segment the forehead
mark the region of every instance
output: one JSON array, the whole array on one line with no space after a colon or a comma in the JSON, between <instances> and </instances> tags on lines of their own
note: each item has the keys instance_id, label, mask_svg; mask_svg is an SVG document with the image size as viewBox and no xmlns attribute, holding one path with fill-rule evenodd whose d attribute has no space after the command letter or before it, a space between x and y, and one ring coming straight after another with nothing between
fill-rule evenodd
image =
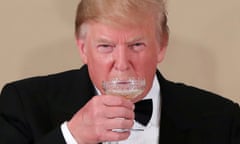
<instances>
[{"instance_id":1,"label":"forehead","mask_svg":"<svg viewBox=\"0 0 240 144\"><path fill-rule=\"evenodd\" d=\"M96 38L101 39L105 39L124 38L129 38L127 39L131 41L131 40L144 39L145 37L149 37L150 35L154 35L155 37L156 32L156 28L154 24L154 23L149 22L147 23L141 23L133 25L131 24L112 24L100 22L92 22L88 24L87 28L88 34L86 35L91 36L92 39Z\"/></svg>"}]
</instances>

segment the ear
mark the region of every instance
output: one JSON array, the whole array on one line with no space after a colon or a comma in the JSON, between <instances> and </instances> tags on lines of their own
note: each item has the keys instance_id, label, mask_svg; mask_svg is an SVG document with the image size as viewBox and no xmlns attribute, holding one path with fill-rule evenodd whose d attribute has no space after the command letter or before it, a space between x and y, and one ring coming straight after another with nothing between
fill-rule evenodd
<instances>
[{"instance_id":1,"label":"ear","mask_svg":"<svg viewBox=\"0 0 240 144\"><path fill-rule=\"evenodd\" d=\"M87 51L85 43L85 39L78 38L77 40L76 38L77 45L80 55L81 58L83 63L86 64L87 64L88 60L87 62Z\"/></svg>"},{"instance_id":2,"label":"ear","mask_svg":"<svg viewBox=\"0 0 240 144\"><path fill-rule=\"evenodd\" d=\"M168 45L169 37L168 32L166 32L162 35L162 39L160 41L160 47L158 53L158 63L162 62L165 56Z\"/></svg>"}]
</instances>

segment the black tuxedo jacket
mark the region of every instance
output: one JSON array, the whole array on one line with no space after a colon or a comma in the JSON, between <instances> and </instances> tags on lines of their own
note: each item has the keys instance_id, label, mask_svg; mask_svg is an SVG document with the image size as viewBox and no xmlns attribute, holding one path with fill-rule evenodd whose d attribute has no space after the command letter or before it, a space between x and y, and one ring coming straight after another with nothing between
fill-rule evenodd
<instances>
[{"instance_id":1,"label":"black tuxedo jacket","mask_svg":"<svg viewBox=\"0 0 240 144\"><path fill-rule=\"evenodd\" d=\"M87 67L83 66L80 70L74 70L58 74L41 77L36 77L15 82L7 85L3 89L0 98L0 144L7 144L65 144L65 142L60 129L60 125L65 121L70 120L72 116L94 96L95 91L92 83L89 77ZM157 74L161 89L161 109L160 132L159 144L240 144L240 110L238 105L224 98L202 90L179 83L175 83L165 80L157 70Z\"/></svg>"}]
</instances>

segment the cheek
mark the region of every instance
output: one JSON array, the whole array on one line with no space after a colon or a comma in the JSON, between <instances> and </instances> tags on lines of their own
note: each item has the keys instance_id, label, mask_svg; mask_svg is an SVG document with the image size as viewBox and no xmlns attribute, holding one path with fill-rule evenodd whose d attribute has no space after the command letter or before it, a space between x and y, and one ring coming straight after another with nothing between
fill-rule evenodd
<instances>
[{"instance_id":1,"label":"cheek","mask_svg":"<svg viewBox=\"0 0 240 144\"><path fill-rule=\"evenodd\" d=\"M154 78L157 68L157 58L154 58L154 61L153 58L150 58L146 61L142 61L142 63L139 63L138 68L138 75L140 75L146 79L146 91L149 91L150 90L152 86L152 82Z\"/></svg>"},{"instance_id":2,"label":"cheek","mask_svg":"<svg viewBox=\"0 0 240 144\"><path fill-rule=\"evenodd\" d=\"M106 73L108 70L111 64L111 59L109 57L105 56L100 56L102 55L92 53L92 54L88 56L88 64L89 68L92 68L90 69L94 72L93 73L97 75L98 74Z\"/></svg>"},{"instance_id":3,"label":"cheek","mask_svg":"<svg viewBox=\"0 0 240 144\"><path fill-rule=\"evenodd\" d=\"M146 73L148 74L146 75L152 74L150 73L155 73L157 66L158 62L156 58L154 59L150 59L152 60L145 61L145 66L143 68L145 72Z\"/></svg>"},{"instance_id":4,"label":"cheek","mask_svg":"<svg viewBox=\"0 0 240 144\"><path fill-rule=\"evenodd\" d=\"M99 89L101 88L101 84L104 79L106 79L110 72L112 63L111 58L108 57L110 56L104 56L97 54L92 53L91 55L88 55L88 67L91 79L94 83Z\"/></svg>"},{"instance_id":5,"label":"cheek","mask_svg":"<svg viewBox=\"0 0 240 144\"><path fill-rule=\"evenodd\" d=\"M92 81L96 87L97 87L100 91L102 87L102 82L108 74L108 70L107 65L102 65L101 63L95 62L94 64L90 63L88 65L89 74Z\"/></svg>"},{"instance_id":6,"label":"cheek","mask_svg":"<svg viewBox=\"0 0 240 144\"><path fill-rule=\"evenodd\" d=\"M158 61L156 54L155 53L155 57L153 54L149 54L149 55L139 58L135 61L135 69L139 75L146 77L150 75L154 75L152 74L155 73L157 67Z\"/></svg>"},{"instance_id":7,"label":"cheek","mask_svg":"<svg viewBox=\"0 0 240 144\"><path fill-rule=\"evenodd\" d=\"M87 60L88 58L88 65L92 65L94 67L101 68L99 69L104 69L109 66L112 62L112 60L111 56L107 55L103 55L96 52L92 52L88 55Z\"/></svg>"},{"instance_id":8,"label":"cheek","mask_svg":"<svg viewBox=\"0 0 240 144\"><path fill-rule=\"evenodd\" d=\"M153 49L147 53L146 54L144 58L141 59L143 59L143 63L149 67L152 67L157 65L158 64L158 60L159 56L158 51L157 49Z\"/></svg>"}]
</instances>

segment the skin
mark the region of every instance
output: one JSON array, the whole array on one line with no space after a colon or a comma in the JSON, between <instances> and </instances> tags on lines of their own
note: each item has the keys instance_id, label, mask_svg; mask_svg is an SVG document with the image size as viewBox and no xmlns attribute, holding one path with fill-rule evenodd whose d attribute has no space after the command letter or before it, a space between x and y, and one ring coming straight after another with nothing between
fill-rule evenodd
<instances>
[{"instance_id":1,"label":"skin","mask_svg":"<svg viewBox=\"0 0 240 144\"><path fill-rule=\"evenodd\" d=\"M153 79L156 71L157 65L159 63L163 60L166 50L167 38L163 38L162 40L157 39L158 37L156 33L155 22L154 20L145 21L148 23L141 23L137 25L111 25L99 22L88 22L86 37L78 39L77 42L81 57L84 63L88 65L89 73L91 79L95 86L104 94L102 87L102 82L116 77L124 79L130 76L133 77L141 77L146 79L146 87L142 95L140 95L130 101L118 96L104 95L94 97L82 108L74 116L67 124L70 131L79 144L95 144L99 142L110 141L117 141L127 139L131 133L128 131L120 133L111 131L113 129L120 128L129 129L133 126L134 114L134 103L140 100L148 93L152 86Z\"/></svg>"}]
</instances>

